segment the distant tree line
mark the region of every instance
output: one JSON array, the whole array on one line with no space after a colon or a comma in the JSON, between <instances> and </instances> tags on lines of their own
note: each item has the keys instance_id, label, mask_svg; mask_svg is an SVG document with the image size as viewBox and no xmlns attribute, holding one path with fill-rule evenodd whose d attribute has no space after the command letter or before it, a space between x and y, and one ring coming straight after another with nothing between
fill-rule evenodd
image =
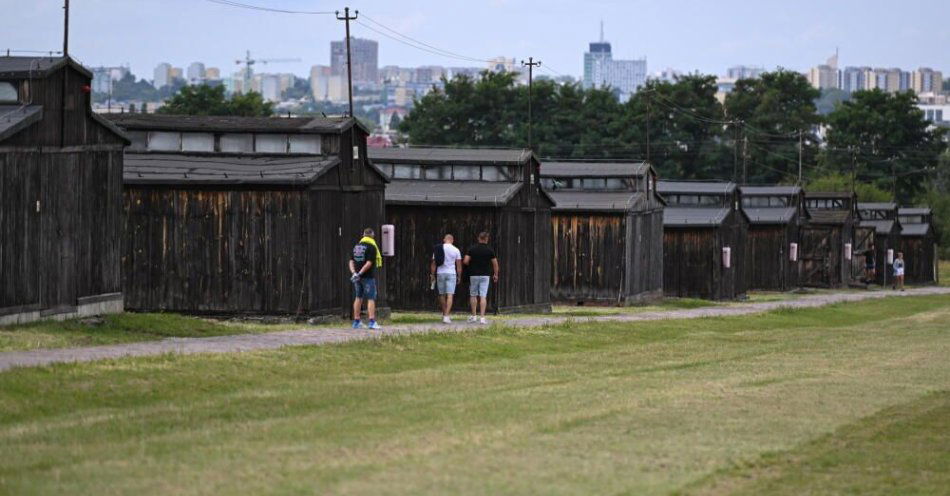
<instances>
[{"instance_id":1,"label":"distant tree line","mask_svg":"<svg viewBox=\"0 0 950 496\"><path fill-rule=\"evenodd\" d=\"M854 92L848 98L841 92L818 92L797 72L780 70L738 82L722 103L716 98L717 86L714 76L686 75L672 82L652 80L626 102L620 102L610 89L586 89L576 85L560 85L546 79L533 83L533 147L541 157L601 159L634 159L651 161L663 177L681 179L726 179L749 184L798 183L801 163L801 183L816 189L855 190L863 201L895 199L902 204L925 202L937 210L946 238L942 246L950 247L950 171L946 131L929 127L913 93L886 93L879 90ZM516 74L485 73L479 78L457 76L417 100L411 113L399 124L411 145L523 147L528 145L527 87L516 84Z\"/></svg>"}]
</instances>

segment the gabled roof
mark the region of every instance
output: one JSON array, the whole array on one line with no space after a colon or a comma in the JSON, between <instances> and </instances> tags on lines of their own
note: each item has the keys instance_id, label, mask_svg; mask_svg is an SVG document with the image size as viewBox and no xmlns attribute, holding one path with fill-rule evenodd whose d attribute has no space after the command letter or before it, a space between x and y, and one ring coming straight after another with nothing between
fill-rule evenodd
<instances>
[{"instance_id":1,"label":"gabled roof","mask_svg":"<svg viewBox=\"0 0 950 496\"><path fill-rule=\"evenodd\" d=\"M897 209L897 205L895 203L885 202L858 202L857 206L858 210L876 210L891 211Z\"/></svg>"},{"instance_id":2,"label":"gabled roof","mask_svg":"<svg viewBox=\"0 0 950 496\"><path fill-rule=\"evenodd\" d=\"M0 108L0 142L10 137L34 123L41 121L43 114L43 107L40 105L2 105Z\"/></svg>"},{"instance_id":3,"label":"gabled roof","mask_svg":"<svg viewBox=\"0 0 950 496\"><path fill-rule=\"evenodd\" d=\"M797 209L793 207L769 207L763 208L747 207L743 209L751 224L787 224L793 221L797 213Z\"/></svg>"},{"instance_id":4,"label":"gabled roof","mask_svg":"<svg viewBox=\"0 0 950 496\"><path fill-rule=\"evenodd\" d=\"M664 210L664 227L714 227L723 223L730 213L730 208L689 208L669 207Z\"/></svg>"},{"instance_id":5,"label":"gabled roof","mask_svg":"<svg viewBox=\"0 0 950 496\"><path fill-rule=\"evenodd\" d=\"M11 56L0 56L0 79L25 79L31 77L45 77L49 72L54 71L68 64L78 71L90 78L94 77L91 72L73 59L66 57L59 57Z\"/></svg>"},{"instance_id":6,"label":"gabled roof","mask_svg":"<svg viewBox=\"0 0 950 496\"><path fill-rule=\"evenodd\" d=\"M931 229L931 225L928 223L922 223L916 224L902 224L901 236L924 236L928 235Z\"/></svg>"},{"instance_id":7,"label":"gabled roof","mask_svg":"<svg viewBox=\"0 0 950 496\"><path fill-rule=\"evenodd\" d=\"M932 210L928 207L900 207L898 210L898 215L932 215Z\"/></svg>"},{"instance_id":8,"label":"gabled roof","mask_svg":"<svg viewBox=\"0 0 950 496\"><path fill-rule=\"evenodd\" d=\"M455 181L428 181L406 180L394 180L386 187L385 198L386 204L401 205L412 205L431 204L435 207L441 205L498 206L508 203L521 188L524 184L520 182Z\"/></svg>"},{"instance_id":9,"label":"gabled roof","mask_svg":"<svg viewBox=\"0 0 950 496\"><path fill-rule=\"evenodd\" d=\"M208 154L203 155L176 153L125 153L124 158L124 184L146 185L150 184L181 185L295 185L300 186L309 184L340 163L338 157L273 155L269 156Z\"/></svg>"},{"instance_id":10,"label":"gabled roof","mask_svg":"<svg viewBox=\"0 0 950 496\"><path fill-rule=\"evenodd\" d=\"M778 185L774 186L740 186L740 194L744 196L788 196L801 194L802 189L798 186L787 186Z\"/></svg>"},{"instance_id":11,"label":"gabled roof","mask_svg":"<svg viewBox=\"0 0 950 496\"><path fill-rule=\"evenodd\" d=\"M853 198L853 194L846 192L825 192L807 191L806 189L805 196L806 198L827 199L839 199L837 198L849 199Z\"/></svg>"},{"instance_id":12,"label":"gabled roof","mask_svg":"<svg viewBox=\"0 0 950 496\"><path fill-rule=\"evenodd\" d=\"M275 117L211 116L129 113L113 113L104 115L119 127L128 130L153 130L203 132L243 132L266 133L311 134L333 134L342 132L355 125L362 126L357 120L349 118Z\"/></svg>"},{"instance_id":13,"label":"gabled roof","mask_svg":"<svg viewBox=\"0 0 950 496\"><path fill-rule=\"evenodd\" d=\"M845 224L848 220L852 218L852 213L850 210L834 209L810 209L809 212L810 218L810 222L816 224Z\"/></svg>"},{"instance_id":14,"label":"gabled roof","mask_svg":"<svg viewBox=\"0 0 950 496\"><path fill-rule=\"evenodd\" d=\"M875 232L879 234L889 234L895 229L896 225L894 220L863 220L858 224L862 227L869 227L874 228Z\"/></svg>"},{"instance_id":15,"label":"gabled roof","mask_svg":"<svg viewBox=\"0 0 950 496\"><path fill-rule=\"evenodd\" d=\"M733 193L736 189L736 184L731 182L682 181L658 181L657 191L662 194L699 194L722 195Z\"/></svg>"},{"instance_id":16,"label":"gabled roof","mask_svg":"<svg viewBox=\"0 0 950 496\"><path fill-rule=\"evenodd\" d=\"M652 166L644 162L572 162L568 161L558 162L544 161L541 166L540 177L562 177L566 178L575 177L640 177L646 174Z\"/></svg>"},{"instance_id":17,"label":"gabled roof","mask_svg":"<svg viewBox=\"0 0 950 496\"><path fill-rule=\"evenodd\" d=\"M517 165L526 163L533 155L532 151L525 149L460 148L426 148L422 147L392 148L370 148L368 152L370 159L382 163L399 163L445 165L467 164L498 165Z\"/></svg>"},{"instance_id":18,"label":"gabled roof","mask_svg":"<svg viewBox=\"0 0 950 496\"><path fill-rule=\"evenodd\" d=\"M624 212L634 210L641 207L645 200L643 193L629 192L601 192L579 191L556 191L548 193L556 204L552 209L556 211L618 212Z\"/></svg>"}]
</instances>

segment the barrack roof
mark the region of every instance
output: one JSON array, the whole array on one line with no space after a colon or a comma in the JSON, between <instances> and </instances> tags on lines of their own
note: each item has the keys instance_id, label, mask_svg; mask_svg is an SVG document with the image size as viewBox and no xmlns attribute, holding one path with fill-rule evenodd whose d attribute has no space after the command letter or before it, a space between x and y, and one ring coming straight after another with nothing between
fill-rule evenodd
<instances>
[{"instance_id":1,"label":"barrack roof","mask_svg":"<svg viewBox=\"0 0 950 496\"><path fill-rule=\"evenodd\" d=\"M176 185L308 185L341 162L338 157L273 155L267 156L249 155L150 153L126 153L124 157L124 180L125 184L142 185L154 184Z\"/></svg>"},{"instance_id":2,"label":"barrack roof","mask_svg":"<svg viewBox=\"0 0 950 496\"><path fill-rule=\"evenodd\" d=\"M692 194L709 194L722 195L732 193L736 190L736 184L731 182L690 181L659 181L657 187L657 191L662 194L675 194L679 193Z\"/></svg>"},{"instance_id":3,"label":"barrack roof","mask_svg":"<svg viewBox=\"0 0 950 496\"><path fill-rule=\"evenodd\" d=\"M630 192L602 192L580 191L555 191L548 193L556 204L552 209L556 211L618 212L624 212L634 210L641 207L644 202L644 193Z\"/></svg>"},{"instance_id":4,"label":"barrack roof","mask_svg":"<svg viewBox=\"0 0 950 496\"><path fill-rule=\"evenodd\" d=\"M421 147L399 148L389 147L391 148L369 148L368 153L371 160L383 163L404 163L442 165L463 164L510 165L517 165L525 163L535 155L529 150L525 149L464 148L435 148Z\"/></svg>"},{"instance_id":5,"label":"barrack roof","mask_svg":"<svg viewBox=\"0 0 950 496\"><path fill-rule=\"evenodd\" d=\"M639 177L645 175L651 168L649 164L644 162L596 162L546 161L542 163L540 177Z\"/></svg>"},{"instance_id":6,"label":"barrack roof","mask_svg":"<svg viewBox=\"0 0 950 496\"><path fill-rule=\"evenodd\" d=\"M445 205L500 206L508 203L521 188L523 183L517 182L457 181L429 181L407 180L393 180L386 187L385 198L386 204L403 205L418 205L422 204Z\"/></svg>"},{"instance_id":7,"label":"barrack roof","mask_svg":"<svg viewBox=\"0 0 950 496\"><path fill-rule=\"evenodd\" d=\"M113 113L105 114L106 118L122 128L130 130L154 130L208 132L242 132L308 134L329 134L342 132L356 124L365 130L357 120L351 118L295 117L257 117L179 115L167 114Z\"/></svg>"}]
</instances>

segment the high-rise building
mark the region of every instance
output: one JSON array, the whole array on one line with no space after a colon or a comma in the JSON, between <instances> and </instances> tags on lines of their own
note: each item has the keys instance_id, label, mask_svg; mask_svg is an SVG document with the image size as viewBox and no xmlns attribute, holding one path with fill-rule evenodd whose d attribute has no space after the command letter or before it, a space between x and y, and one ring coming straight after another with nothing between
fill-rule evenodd
<instances>
[{"instance_id":1,"label":"high-rise building","mask_svg":"<svg viewBox=\"0 0 950 496\"><path fill-rule=\"evenodd\" d=\"M487 62L487 69L491 72L514 72L518 71L518 67L514 58L508 58L503 56L500 56L489 59Z\"/></svg>"},{"instance_id":2,"label":"high-rise building","mask_svg":"<svg viewBox=\"0 0 950 496\"><path fill-rule=\"evenodd\" d=\"M813 87L820 90L831 89L841 89L841 74L838 68L838 53L837 52L827 60L826 63L812 68L807 74L807 78Z\"/></svg>"},{"instance_id":3,"label":"high-rise building","mask_svg":"<svg viewBox=\"0 0 950 496\"><path fill-rule=\"evenodd\" d=\"M868 67L845 67L841 74L841 84L840 88L847 93L864 90L866 86L865 79L865 75L872 69Z\"/></svg>"},{"instance_id":4,"label":"high-rise building","mask_svg":"<svg viewBox=\"0 0 950 496\"><path fill-rule=\"evenodd\" d=\"M281 101L281 88L280 75L270 74L260 74L260 87L260 93L265 100L276 103Z\"/></svg>"},{"instance_id":5,"label":"high-rise building","mask_svg":"<svg viewBox=\"0 0 950 496\"><path fill-rule=\"evenodd\" d=\"M646 82L647 76L647 63L645 58L632 60L616 60L612 58L612 50L609 42L604 41L603 34L603 24L601 24L601 37L599 41L590 43L589 49L584 55L584 87L588 88L599 87L608 87L614 90L622 101L626 100Z\"/></svg>"},{"instance_id":6,"label":"high-rise building","mask_svg":"<svg viewBox=\"0 0 950 496\"><path fill-rule=\"evenodd\" d=\"M379 82L378 71L378 42L373 40L351 37L351 43L352 79L354 83L375 83ZM332 74L347 77L346 67L347 57L345 40L331 42L331 66Z\"/></svg>"},{"instance_id":7,"label":"high-rise building","mask_svg":"<svg viewBox=\"0 0 950 496\"><path fill-rule=\"evenodd\" d=\"M157 89L170 85L172 81L171 73L172 69L171 65L163 62L157 65L153 73L153 86Z\"/></svg>"},{"instance_id":8,"label":"high-rise building","mask_svg":"<svg viewBox=\"0 0 950 496\"><path fill-rule=\"evenodd\" d=\"M912 73L911 78L911 84L913 91L919 95L927 93L942 94L943 76L942 72L934 70L930 68L922 67Z\"/></svg>"},{"instance_id":9,"label":"high-rise building","mask_svg":"<svg viewBox=\"0 0 950 496\"><path fill-rule=\"evenodd\" d=\"M206 78L206 72L205 65L200 62L193 62L188 66L187 71L187 81L192 84L196 83L201 82Z\"/></svg>"},{"instance_id":10,"label":"high-rise building","mask_svg":"<svg viewBox=\"0 0 950 496\"><path fill-rule=\"evenodd\" d=\"M178 80L183 79L184 73L182 68L176 67L172 67L169 72L170 83Z\"/></svg>"},{"instance_id":11,"label":"high-rise building","mask_svg":"<svg viewBox=\"0 0 950 496\"><path fill-rule=\"evenodd\" d=\"M764 72L763 68L759 67L740 65L727 68L726 79L736 80L743 79L756 79Z\"/></svg>"},{"instance_id":12,"label":"high-rise building","mask_svg":"<svg viewBox=\"0 0 950 496\"><path fill-rule=\"evenodd\" d=\"M310 83L311 93L315 101L326 101L328 98L329 80L332 76L331 68L329 66L319 65L315 65L311 67L310 76Z\"/></svg>"},{"instance_id":13,"label":"high-rise building","mask_svg":"<svg viewBox=\"0 0 950 496\"><path fill-rule=\"evenodd\" d=\"M428 84L438 82L446 73L445 67L440 66L423 66L416 68L415 73L414 82Z\"/></svg>"},{"instance_id":14,"label":"high-rise building","mask_svg":"<svg viewBox=\"0 0 950 496\"><path fill-rule=\"evenodd\" d=\"M130 72L128 67L119 66L117 67L101 67L93 68L92 91L98 93L111 93L114 82L118 81L126 77Z\"/></svg>"}]
</instances>

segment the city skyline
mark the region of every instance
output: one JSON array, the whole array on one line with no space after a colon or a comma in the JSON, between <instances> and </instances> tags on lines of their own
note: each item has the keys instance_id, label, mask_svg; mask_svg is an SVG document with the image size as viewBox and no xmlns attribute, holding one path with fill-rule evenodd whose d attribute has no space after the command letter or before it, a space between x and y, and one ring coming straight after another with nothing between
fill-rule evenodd
<instances>
[{"instance_id":1,"label":"city skyline","mask_svg":"<svg viewBox=\"0 0 950 496\"><path fill-rule=\"evenodd\" d=\"M538 11L531 2L501 0L484 7L455 2L449 9L412 9L377 1L359 7L364 14L352 27L353 36L379 41L379 66L484 66L483 61L499 56L521 59L531 55L545 63L542 75L568 74L580 80L583 73L583 53L591 40L597 39L600 19L605 18L605 40L612 43L615 59L649 59L650 66L723 75L729 66L746 65L773 69L780 66L805 73L839 46L842 66L930 67L950 74L947 59L939 47L950 43L950 33L940 28L940 11L950 15L950 6L932 7L923 2L911 2L899 12L873 8L882 2L847 3L816 8L821 2L809 1L797 6L743 6L739 11L727 7L741 2L726 0L716 10L742 12L724 17L725 12L704 12L703 16L682 17L681 13L702 2L682 1L680 9L663 9L645 2L585 2L583 11L561 1ZM263 58L301 58L301 62L275 64L258 68L270 72L290 72L306 78L312 65L330 65L328 43L343 38L343 26L330 15L296 15L261 12L196 1L137 2L133 5L115 0L73 0L71 15L71 54L88 66L114 66L128 64L138 77L147 79L160 61L182 68L196 61L221 69L222 77L235 72L246 48ZM55 50L61 47L62 13L60 4L19 5L0 21L8 49ZM413 48L382 35L387 32L381 25L435 47L479 60L467 61ZM325 2L257 0L254 5L291 9L337 9ZM530 10L532 22L523 30L514 29L513 19ZM650 17L651 21L631 30L612 19L640 19ZM261 34L249 41L247 24L254 24ZM488 24L497 35L482 37ZM804 14L811 5L822 15ZM572 27L554 31L555 23ZM505 16L494 15L499 7L505 9ZM699 42L702 50L689 47Z\"/></svg>"}]
</instances>

